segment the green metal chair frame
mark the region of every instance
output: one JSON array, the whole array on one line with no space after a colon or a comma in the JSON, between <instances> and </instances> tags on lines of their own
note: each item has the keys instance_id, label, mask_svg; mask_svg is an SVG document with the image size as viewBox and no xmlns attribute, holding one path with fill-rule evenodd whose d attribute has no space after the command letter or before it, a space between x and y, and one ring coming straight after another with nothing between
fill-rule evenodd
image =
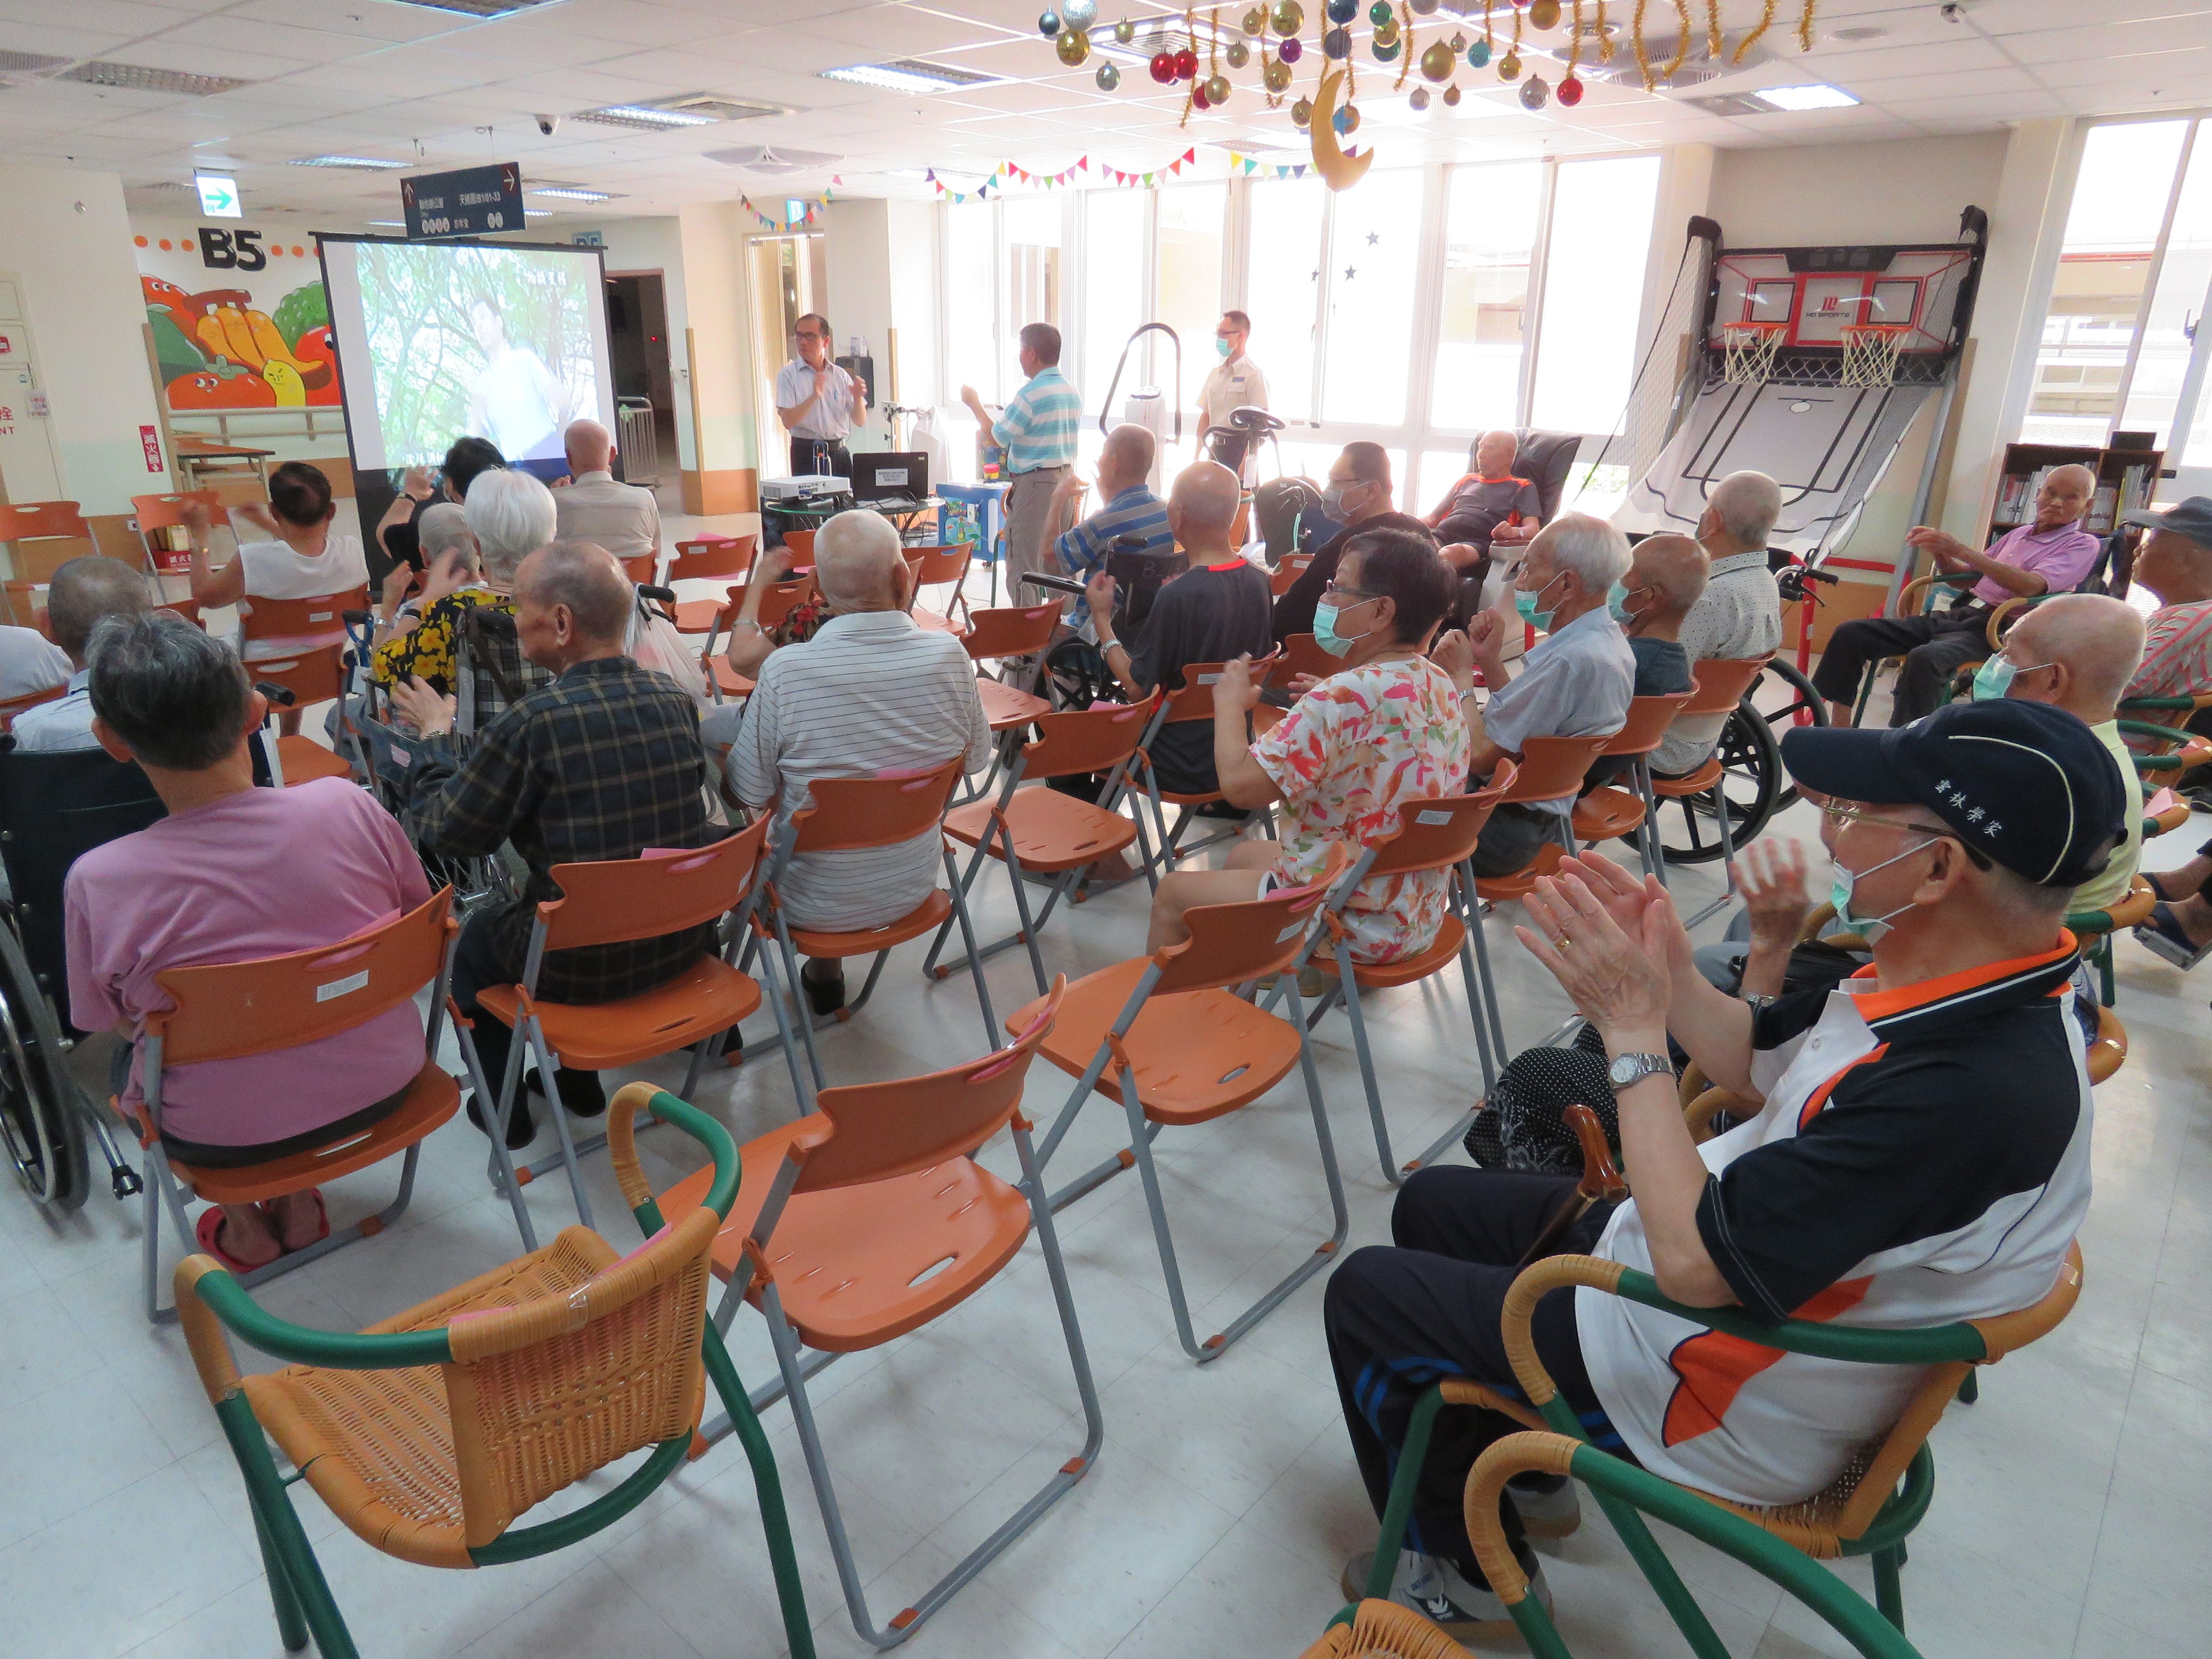
<instances>
[{"instance_id":1,"label":"green metal chair frame","mask_svg":"<svg viewBox=\"0 0 2212 1659\"><path fill-rule=\"evenodd\" d=\"M1516 1564L1498 1518L1498 1495L1504 1478L1526 1469L1569 1474L1586 1483L1698 1659L1728 1659L1728 1651L1645 1523L1645 1513L1680 1527L1771 1578L1814 1610L1870 1659L1917 1659L1905 1638L1901 1581L1905 1539L1924 1516L1934 1497L1934 1460L1924 1437L1964 1377L2056 1327L2078 1297L2081 1269L2076 1246L2052 1291L2028 1310L1916 1330L1878 1330L1794 1320L1767 1326L1736 1309L1688 1307L1663 1295L1651 1274L1585 1256L1550 1256L1522 1271L1509 1292L1503 1317L1504 1343L1528 1407L1468 1381L1449 1381L1430 1389L1415 1403L1387 1503L1366 1595L1387 1598L1437 1413L1445 1404L1477 1405L1555 1432L1509 1435L1486 1449L1470 1476L1466 1521L1480 1563L1537 1659L1571 1659L1550 1619ZM1876 1608L1798 1546L1735 1508L1600 1452L1537 1358L1529 1323L1543 1295L1569 1287L1590 1287L1770 1348L1840 1361L1933 1368L1864 1477L1880 1480L1903 1452L1902 1435L1917 1441L1871 1521L1852 1536L1832 1538L1838 1553L1873 1558Z\"/></svg>"},{"instance_id":2,"label":"green metal chair frame","mask_svg":"<svg viewBox=\"0 0 2212 1659\"><path fill-rule=\"evenodd\" d=\"M1962 591L1984 580L1979 573L1972 570L1948 574L1934 574L1914 579L1900 591L1898 617L1922 615L1929 591L1939 586ZM1868 664L1853 703L1850 723L1855 727L1860 726L1883 663L1901 659L1902 653L1876 659ZM1918 594L1920 605L1908 611L1905 606Z\"/></svg>"},{"instance_id":3,"label":"green metal chair frame","mask_svg":"<svg viewBox=\"0 0 2212 1659\"><path fill-rule=\"evenodd\" d=\"M296 1653L312 1636L323 1659L358 1659L358 1652L285 1489L306 1474L281 1475L230 1354L226 1330L264 1352L296 1364L351 1370L387 1370L451 1364L454 1358L449 1327L354 1334L296 1326L262 1309L228 1272L201 1255L181 1263L176 1275L177 1300L217 1415L246 1486L283 1645ZM721 1396L752 1469L789 1651L797 1659L812 1659L815 1650L775 1457L714 1322L702 1318L702 1355L706 1374ZM723 1125L665 1091L635 1083L619 1091L609 1109L610 1136L637 1224L649 1242L665 1228L663 1216L635 1164L632 1121L639 1106L708 1147L716 1172L705 1204L725 1219L738 1191L741 1170L737 1146ZM659 1443L644 1462L614 1488L580 1508L532 1526L508 1528L487 1545L469 1547L470 1565L487 1566L531 1559L575 1545L629 1514L677 1470L695 1443L696 1430Z\"/></svg>"}]
</instances>

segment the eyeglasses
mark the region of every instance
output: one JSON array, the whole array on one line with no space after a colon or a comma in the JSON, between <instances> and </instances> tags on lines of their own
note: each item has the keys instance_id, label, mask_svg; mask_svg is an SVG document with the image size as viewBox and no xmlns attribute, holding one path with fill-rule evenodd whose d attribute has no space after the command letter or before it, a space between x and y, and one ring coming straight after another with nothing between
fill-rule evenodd
<instances>
[{"instance_id":1,"label":"eyeglasses","mask_svg":"<svg viewBox=\"0 0 2212 1659\"><path fill-rule=\"evenodd\" d=\"M800 342L814 342L818 343L829 337L822 334L811 331L799 331L796 337Z\"/></svg>"},{"instance_id":2,"label":"eyeglasses","mask_svg":"<svg viewBox=\"0 0 2212 1659\"><path fill-rule=\"evenodd\" d=\"M1821 810L1829 822L1839 826L1847 822L1859 822L1893 830L1922 833L1939 837L1955 838L1954 832L1946 826L1900 822L1876 817L1866 810L1840 804L1832 799Z\"/></svg>"},{"instance_id":3,"label":"eyeglasses","mask_svg":"<svg viewBox=\"0 0 2212 1659\"><path fill-rule=\"evenodd\" d=\"M1359 603L1384 596L1364 590L1342 586L1333 581L1325 587L1322 597L1325 599L1340 600L1349 599Z\"/></svg>"}]
</instances>

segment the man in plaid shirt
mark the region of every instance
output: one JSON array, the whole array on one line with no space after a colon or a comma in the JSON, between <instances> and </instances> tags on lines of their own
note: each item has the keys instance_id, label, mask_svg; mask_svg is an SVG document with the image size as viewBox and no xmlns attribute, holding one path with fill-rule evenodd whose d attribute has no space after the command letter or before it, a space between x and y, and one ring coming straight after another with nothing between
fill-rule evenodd
<instances>
[{"instance_id":1,"label":"man in plaid shirt","mask_svg":"<svg viewBox=\"0 0 2212 1659\"><path fill-rule=\"evenodd\" d=\"M470 918L456 953L452 990L462 1013L475 1018L474 1039L489 1081L496 1088L505 1073L512 1033L494 1017L478 1018L477 995L487 987L520 982L537 904L561 893L549 872L556 864L635 858L648 848L694 848L712 840L702 793L705 765L695 705L670 679L640 667L622 648L633 592L610 554L589 543L556 543L528 556L516 574L517 629L525 656L556 677L505 709L461 757L452 736L454 702L414 678L393 695L423 738L408 775L410 813L425 850L454 856L488 855L509 841L531 871L518 899ZM537 990L547 1001L592 1004L615 1000L665 984L714 945L709 926L649 939L550 952L541 965ZM606 1100L597 1074L562 1069L556 1079L563 1105L580 1116L603 1113ZM507 1131L510 1146L526 1146L536 1128L526 1098L519 1098ZM470 1118L484 1127L483 1108L471 1100Z\"/></svg>"}]
</instances>

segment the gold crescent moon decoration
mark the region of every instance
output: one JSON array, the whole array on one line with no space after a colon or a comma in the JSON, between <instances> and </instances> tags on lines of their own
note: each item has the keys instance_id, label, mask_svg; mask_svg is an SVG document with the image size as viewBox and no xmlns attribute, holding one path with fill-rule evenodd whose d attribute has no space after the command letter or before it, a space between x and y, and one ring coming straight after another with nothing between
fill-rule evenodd
<instances>
[{"instance_id":1,"label":"gold crescent moon decoration","mask_svg":"<svg viewBox=\"0 0 2212 1659\"><path fill-rule=\"evenodd\" d=\"M1313 166L1332 191L1342 191L1358 183L1369 170L1374 154L1372 148L1357 156L1347 155L1340 147L1333 123L1338 93L1346 76L1341 68L1324 72L1316 90L1310 125Z\"/></svg>"}]
</instances>

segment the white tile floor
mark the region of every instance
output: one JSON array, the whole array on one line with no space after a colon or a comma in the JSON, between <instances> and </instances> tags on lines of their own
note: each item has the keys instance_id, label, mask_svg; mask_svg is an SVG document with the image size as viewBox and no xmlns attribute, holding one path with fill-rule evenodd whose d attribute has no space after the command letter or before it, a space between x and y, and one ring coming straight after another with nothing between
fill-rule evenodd
<instances>
[{"instance_id":1,"label":"white tile floor","mask_svg":"<svg viewBox=\"0 0 2212 1659\"><path fill-rule=\"evenodd\" d=\"M2066 1327L1986 1376L1981 1404L1953 1411L1935 1435L1942 1480L1905 1577L1911 1633L1930 1659L2141 1659L2212 1651L2203 1618L2212 1600L2212 1138L2205 1132L2204 988L2124 940L2119 969L2132 1056L2098 1097L2098 1196L2084 1239L2088 1289ZM1118 1181L1064 1214L1064 1241L1108 1426L1094 1473L908 1644L915 1655L1048 1659L1300 1654L1338 1606L1337 1571L1375 1532L1344 1442L1320 1331L1317 1278L1221 1361L1200 1370L1179 1352L1136 1183ZM97 1193L77 1217L42 1218L11 1188L0 1200L0 1652L27 1658L276 1659L281 1651L236 1472L175 1330L149 1331L137 1310L137 1213ZM293 1493L365 1655L747 1659L783 1651L746 1464L726 1441L623 1522L567 1555L471 1573L441 1573L392 1562L348 1535L303 1485ZM825 1371L814 1395L878 1618L888 1616L985 1534L1080 1443L1080 1419L1034 1242L1006 1274L939 1325ZM1201 1330L1215 1328L1327 1232L1327 1206L1296 1080L1238 1115L1161 1143L1169 1195ZM265 1288L264 1303L299 1322L352 1328L514 1254L512 1219L483 1182L483 1141L459 1120L429 1139L416 1203L400 1225ZM1409 1147L1440 1130L1480 1087L1455 981L1382 997L1372 1020L1393 1127ZM975 1052L978 1021L965 980L925 986L912 945L899 951L872 1006L823 1044L833 1081L887 1078ZM1563 1633L1580 1659L1682 1651L1656 1601L1601 1521L1547 1553ZM1738 1659L1792 1659L1847 1650L1764 1580L1678 1535L1668 1545ZM1342 1017L1319 1033L1319 1065L1352 1201L1352 1245L1387 1239L1390 1192L1379 1175ZM785 1407L764 1416L782 1471L821 1653L857 1654ZM1050 924L1048 961L1073 975L1133 953L1142 943L1142 887L1107 894ZM793 1113L781 1066L757 1059L700 1091L742 1140ZM1559 993L1493 923L1507 1029L1516 1046L1540 1039L1565 1012ZM1117 1112L1095 1101L1054 1166L1063 1176L1121 1145ZM374 1170L331 1184L340 1219L381 1204L388 1176ZM744 1312L735 1332L739 1370L756 1385L772 1371L757 1316ZM648 1167L670 1179L697 1160L675 1131L647 1133ZM989 969L1002 1012L1031 994L1025 962L1010 952ZM590 1168L602 1225L626 1249L625 1218L602 1156ZM1031 1076L1030 1109L1048 1117L1065 1098L1066 1079L1042 1065ZM574 1218L562 1183L530 1188L542 1231ZM2186 830L2152 847L2153 864L2177 863L2201 836ZM982 922L1003 930L1012 907L994 876ZM1695 898L1717 891L1717 873L1693 870L1677 886ZM639 1073L674 1084L674 1060ZM1784 826L1810 840L1802 808ZM1011 1172L1004 1140L986 1156Z\"/></svg>"}]
</instances>

